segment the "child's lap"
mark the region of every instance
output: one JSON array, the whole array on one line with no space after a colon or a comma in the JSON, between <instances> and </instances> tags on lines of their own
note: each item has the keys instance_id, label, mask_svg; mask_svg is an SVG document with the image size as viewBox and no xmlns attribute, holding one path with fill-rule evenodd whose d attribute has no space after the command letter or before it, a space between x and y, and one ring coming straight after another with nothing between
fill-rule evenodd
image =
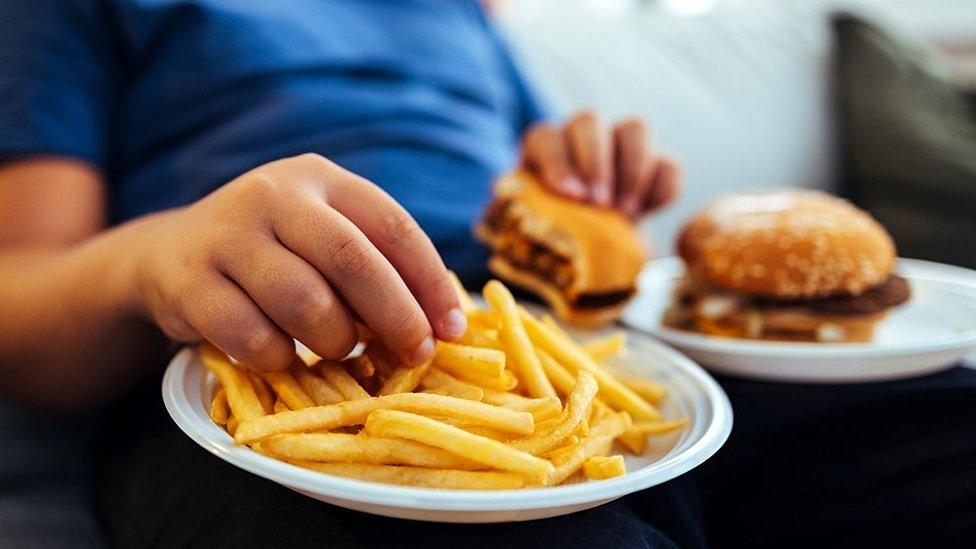
<instances>
[{"instance_id":1,"label":"child's lap","mask_svg":"<svg viewBox=\"0 0 976 549\"><path fill-rule=\"evenodd\" d=\"M637 515L630 507L618 502L568 516L538 521L502 524L439 524L386 518L342 509L307 497L224 463L187 440L181 433L167 432L143 439L128 456L109 469L111 476L101 481L99 500L110 541L122 547L153 546L353 547L448 546L470 549L481 547L678 547Z\"/></svg>"},{"instance_id":2,"label":"child's lap","mask_svg":"<svg viewBox=\"0 0 976 549\"><path fill-rule=\"evenodd\" d=\"M544 544L599 547L662 546L703 546L706 535L715 546L736 546L747 540L755 546L808 545L879 542L897 546L920 542L949 546L976 533L976 371L958 368L934 376L891 383L846 386L798 386L723 379L736 411L736 428L725 448L692 475L588 511L550 520L494 525L441 525L382 518L345 510L312 500L242 471L208 454L179 432L162 413L155 386L111 428L103 438L99 503L109 537L122 545L245 544L260 546L318 544L372 546L427 544L478 547L534 546Z\"/></svg>"},{"instance_id":3,"label":"child's lap","mask_svg":"<svg viewBox=\"0 0 976 549\"><path fill-rule=\"evenodd\" d=\"M648 520L659 515L681 546L694 546L701 541L695 491L688 479L590 510L551 519L506 524L441 524L385 518L343 509L307 497L223 462L196 445L151 406L129 406L121 421L116 421L102 434L97 502L108 539L116 546L228 546L339 547L448 546L465 548L564 547L679 547Z\"/></svg>"},{"instance_id":4,"label":"child's lap","mask_svg":"<svg viewBox=\"0 0 976 549\"><path fill-rule=\"evenodd\" d=\"M89 458L90 436L90 418L81 416L69 417L34 412L0 401L0 547L99 547L100 543L98 528L88 502L91 462Z\"/></svg>"}]
</instances>

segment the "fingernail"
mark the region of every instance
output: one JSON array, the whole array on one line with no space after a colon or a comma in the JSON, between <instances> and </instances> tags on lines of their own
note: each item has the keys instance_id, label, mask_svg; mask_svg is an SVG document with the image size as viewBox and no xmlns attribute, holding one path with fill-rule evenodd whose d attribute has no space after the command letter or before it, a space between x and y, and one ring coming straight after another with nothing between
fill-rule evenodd
<instances>
[{"instance_id":1,"label":"fingernail","mask_svg":"<svg viewBox=\"0 0 976 549\"><path fill-rule=\"evenodd\" d=\"M431 359L435 351L436 346L433 338L428 336L410 355L410 363L413 365L419 365L424 363Z\"/></svg>"},{"instance_id":2,"label":"fingernail","mask_svg":"<svg viewBox=\"0 0 976 549\"><path fill-rule=\"evenodd\" d=\"M566 193L576 198L583 198L586 194L586 187L580 180L574 177L567 177L563 183L563 188Z\"/></svg>"},{"instance_id":3,"label":"fingernail","mask_svg":"<svg viewBox=\"0 0 976 549\"><path fill-rule=\"evenodd\" d=\"M595 203L606 206L610 204L610 195L609 190L606 186L602 185L598 185L593 188L593 198Z\"/></svg>"},{"instance_id":4,"label":"fingernail","mask_svg":"<svg viewBox=\"0 0 976 549\"><path fill-rule=\"evenodd\" d=\"M442 324L442 328L443 336L448 339L455 339L462 336L467 329L467 321L466 316L459 308L455 308L448 312Z\"/></svg>"}]
</instances>

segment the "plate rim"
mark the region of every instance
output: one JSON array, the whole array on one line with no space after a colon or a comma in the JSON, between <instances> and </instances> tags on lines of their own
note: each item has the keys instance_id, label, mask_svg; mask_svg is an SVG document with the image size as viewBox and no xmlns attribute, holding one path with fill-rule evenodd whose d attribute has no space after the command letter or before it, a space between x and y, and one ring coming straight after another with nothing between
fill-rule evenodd
<instances>
[{"instance_id":1,"label":"plate rim","mask_svg":"<svg viewBox=\"0 0 976 549\"><path fill-rule=\"evenodd\" d=\"M976 346L976 326L958 334L941 336L929 342L879 345L864 343L832 343L783 342L726 338L721 338L674 329L661 325L658 319L653 327L645 328L630 320L626 311L620 321L630 329L656 337L670 344L700 351L761 358L815 358L848 359L919 355L965 348ZM910 278L924 279L967 289L976 304L976 272L962 267L909 258L898 258L897 263L899 272L906 268L919 271ZM681 259L675 255L649 260L640 276L639 283L649 275L643 274L650 269L675 269L681 267ZM968 275L974 277L973 284L966 284L956 279ZM944 272L950 276L939 276L938 272Z\"/></svg>"},{"instance_id":2,"label":"plate rim","mask_svg":"<svg viewBox=\"0 0 976 549\"><path fill-rule=\"evenodd\" d=\"M167 367L161 386L163 401L168 413L180 429L196 443L212 454L240 468L288 487L344 500L388 507L402 507L454 513L533 510L568 506L590 502L608 501L673 479L693 469L714 455L724 444L731 433L733 418L731 403L721 386L699 365L679 352L642 333L628 329L628 336L640 339L643 344L650 345L676 368L697 384L711 407L711 420L698 440L676 455L667 455L657 462L618 478L563 486L514 490L477 491L406 487L345 478L313 472L257 453L249 449L235 446L228 434L208 421L203 423L205 431L198 428L184 410L204 411L202 403L197 410L184 389L189 370L194 364L200 369L192 347L186 347L177 353Z\"/></svg>"}]
</instances>

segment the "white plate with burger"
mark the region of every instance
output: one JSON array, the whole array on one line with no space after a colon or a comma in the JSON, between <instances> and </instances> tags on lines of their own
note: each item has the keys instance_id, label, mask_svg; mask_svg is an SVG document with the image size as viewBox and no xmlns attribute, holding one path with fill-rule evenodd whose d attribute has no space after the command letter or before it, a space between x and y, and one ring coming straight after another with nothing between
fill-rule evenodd
<instances>
[{"instance_id":1,"label":"white plate with burger","mask_svg":"<svg viewBox=\"0 0 976 549\"><path fill-rule=\"evenodd\" d=\"M623 321L630 326L655 335L716 372L765 380L824 383L875 381L918 376L952 367L976 348L976 271L918 260L896 258L894 245L886 230L871 217L843 200L817 192L788 190L739 195L716 201L688 222L678 240L679 257L651 261L639 275L637 295L624 312Z\"/></svg>"}]
</instances>

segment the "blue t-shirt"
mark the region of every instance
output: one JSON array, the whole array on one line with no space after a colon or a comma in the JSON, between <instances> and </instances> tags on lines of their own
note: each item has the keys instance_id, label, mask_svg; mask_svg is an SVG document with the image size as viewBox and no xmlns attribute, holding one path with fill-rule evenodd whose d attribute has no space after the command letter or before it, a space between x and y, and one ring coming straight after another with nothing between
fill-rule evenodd
<instances>
[{"instance_id":1,"label":"blue t-shirt","mask_svg":"<svg viewBox=\"0 0 976 549\"><path fill-rule=\"evenodd\" d=\"M453 268L468 269L484 267L482 251L471 240L471 225L487 198L491 179L512 165L519 135L540 113L476 0L33 0L0 0L0 159L54 153L83 159L102 167L109 183L113 223L196 200L243 172L268 161L305 152L317 152L382 186L417 218Z\"/></svg>"}]
</instances>

